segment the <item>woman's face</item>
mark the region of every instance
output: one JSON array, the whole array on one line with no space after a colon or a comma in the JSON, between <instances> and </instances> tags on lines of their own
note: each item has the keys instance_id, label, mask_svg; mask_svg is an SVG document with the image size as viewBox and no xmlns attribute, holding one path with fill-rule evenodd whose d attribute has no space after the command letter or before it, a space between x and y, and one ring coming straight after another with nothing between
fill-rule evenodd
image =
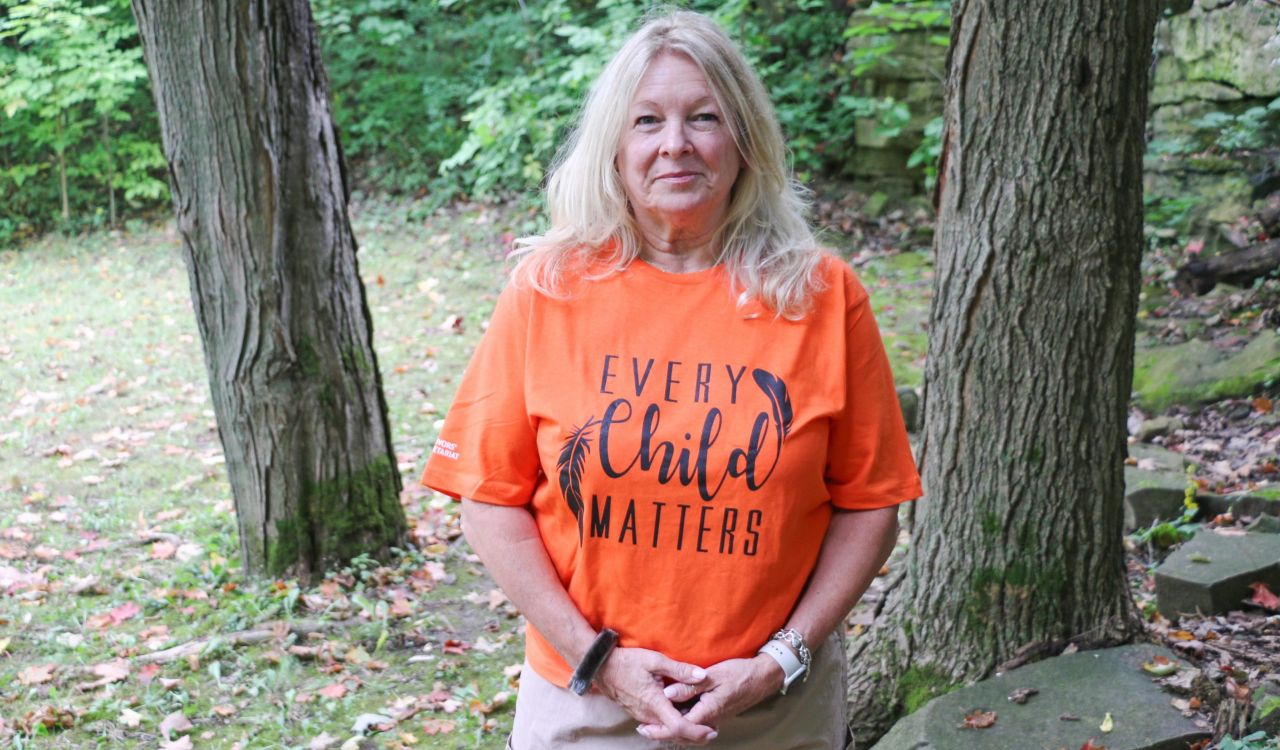
<instances>
[{"instance_id":1,"label":"woman's face","mask_svg":"<svg viewBox=\"0 0 1280 750\"><path fill-rule=\"evenodd\" d=\"M650 64L628 108L628 120L618 147L616 166L641 229L681 228L698 232L713 230L725 215L731 190L739 172L741 160L727 123L702 72L688 56L675 53L663 53Z\"/></svg>"}]
</instances>

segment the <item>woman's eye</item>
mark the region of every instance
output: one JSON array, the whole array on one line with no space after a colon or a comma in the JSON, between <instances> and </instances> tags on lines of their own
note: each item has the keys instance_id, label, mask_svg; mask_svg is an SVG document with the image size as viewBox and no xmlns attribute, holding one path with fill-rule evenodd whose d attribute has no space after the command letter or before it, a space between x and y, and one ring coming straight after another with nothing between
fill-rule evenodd
<instances>
[{"instance_id":1,"label":"woman's eye","mask_svg":"<svg viewBox=\"0 0 1280 750\"><path fill-rule=\"evenodd\" d=\"M653 125L658 123L658 119L656 116L648 115L642 115L636 118L635 122L636 126Z\"/></svg>"},{"instance_id":2,"label":"woman's eye","mask_svg":"<svg viewBox=\"0 0 1280 750\"><path fill-rule=\"evenodd\" d=\"M716 114L708 112L695 114L693 118L695 121L706 122L718 122L719 118Z\"/></svg>"}]
</instances>

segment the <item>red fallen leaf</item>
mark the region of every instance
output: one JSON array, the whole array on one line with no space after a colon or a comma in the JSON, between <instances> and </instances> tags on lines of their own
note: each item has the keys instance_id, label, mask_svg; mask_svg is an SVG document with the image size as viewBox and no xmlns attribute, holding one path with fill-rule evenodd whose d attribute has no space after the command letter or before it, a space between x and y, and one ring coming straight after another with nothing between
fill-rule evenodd
<instances>
[{"instance_id":1,"label":"red fallen leaf","mask_svg":"<svg viewBox=\"0 0 1280 750\"><path fill-rule=\"evenodd\" d=\"M1270 611L1280 611L1280 597L1273 593L1265 583L1261 582L1255 582L1249 585L1253 589L1254 594L1249 601L1254 604Z\"/></svg>"},{"instance_id":2,"label":"red fallen leaf","mask_svg":"<svg viewBox=\"0 0 1280 750\"><path fill-rule=\"evenodd\" d=\"M382 274L378 274L375 280L377 286L384 286L386 282L385 278Z\"/></svg>"},{"instance_id":3,"label":"red fallen leaf","mask_svg":"<svg viewBox=\"0 0 1280 750\"><path fill-rule=\"evenodd\" d=\"M112 622L117 625L125 621L134 617L142 611L140 606L133 602L127 602L109 611L109 616Z\"/></svg>"},{"instance_id":4,"label":"red fallen leaf","mask_svg":"<svg viewBox=\"0 0 1280 750\"><path fill-rule=\"evenodd\" d=\"M389 610L389 614L393 617L398 618L409 617L414 614L414 609L413 604L404 598L396 598L393 602Z\"/></svg>"},{"instance_id":5,"label":"red fallen leaf","mask_svg":"<svg viewBox=\"0 0 1280 750\"><path fill-rule=\"evenodd\" d=\"M449 639L444 642L443 649L444 653L458 655L463 655L470 647L470 645L462 641L454 639Z\"/></svg>"},{"instance_id":6,"label":"red fallen leaf","mask_svg":"<svg viewBox=\"0 0 1280 750\"><path fill-rule=\"evenodd\" d=\"M171 734L189 731L194 727L181 711L176 711L167 715L159 724L158 730L166 741L172 741Z\"/></svg>"},{"instance_id":7,"label":"red fallen leaf","mask_svg":"<svg viewBox=\"0 0 1280 750\"><path fill-rule=\"evenodd\" d=\"M19 682L24 685L33 685L45 683L51 681L57 665L50 664L27 667L18 674Z\"/></svg>"},{"instance_id":8,"label":"red fallen leaf","mask_svg":"<svg viewBox=\"0 0 1280 750\"><path fill-rule=\"evenodd\" d=\"M1091 738L1090 738L1081 746L1080 750L1108 750L1104 746L1095 744Z\"/></svg>"},{"instance_id":9,"label":"red fallen leaf","mask_svg":"<svg viewBox=\"0 0 1280 750\"><path fill-rule=\"evenodd\" d=\"M445 720L435 719L427 719L423 725L423 732L428 735L446 734L450 733L454 730L455 726L454 722Z\"/></svg>"},{"instance_id":10,"label":"red fallen leaf","mask_svg":"<svg viewBox=\"0 0 1280 750\"><path fill-rule=\"evenodd\" d=\"M1264 396L1261 396L1253 399L1252 404L1253 408L1258 411L1264 413L1271 413L1274 405L1271 399Z\"/></svg>"},{"instance_id":11,"label":"red fallen leaf","mask_svg":"<svg viewBox=\"0 0 1280 750\"><path fill-rule=\"evenodd\" d=\"M75 689L82 692L99 688L114 682L123 681L130 673L130 663L125 659L121 658L116 660L95 665L89 670L99 679L82 683L76 685Z\"/></svg>"},{"instance_id":12,"label":"red fallen leaf","mask_svg":"<svg viewBox=\"0 0 1280 750\"><path fill-rule=\"evenodd\" d=\"M178 548L170 542L160 541L151 545L150 552L150 558L156 560L161 560L173 558Z\"/></svg>"},{"instance_id":13,"label":"red fallen leaf","mask_svg":"<svg viewBox=\"0 0 1280 750\"><path fill-rule=\"evenodd\" d=\"M336 700L345 696L347 692L346 686L340 682L336 682L328 685L315 692L324 697Z\"/></svg>"},{"instance_id":14,"label":"red fallen leaf","mask_svg":"<svg viewBox=\"0 0 1280 750\"><path fill-rule=\"evenodd\" d=\"M139 670L138 675L140 683L144 685L148 685L154 680L156 676L161 670L161 665L152 663L142 666Z\"/></svg>"},{"instance_id":15,"label":"red fallen leaf","mask_svg":"<svg viewBox=\"0 0 1280 750\"><path fill-rule=\"evenodd\" d=\"M995 725L997 718L996 712L992 711L983 711L980 709L976 709L965 716L964 720L960 728L969 729L984 729L989 728Z\"/></svg>"}]
</instances>

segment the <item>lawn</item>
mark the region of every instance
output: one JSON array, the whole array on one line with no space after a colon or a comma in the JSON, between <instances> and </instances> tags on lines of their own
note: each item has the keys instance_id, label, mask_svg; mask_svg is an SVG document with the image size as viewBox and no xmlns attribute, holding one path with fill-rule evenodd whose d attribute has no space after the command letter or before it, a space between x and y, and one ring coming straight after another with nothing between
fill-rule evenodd
<instances>
[{"instance_id":1,"label":"lawn","mask_svg":"<svg viewBox=\"0 0 1280 750\"><path fill-rule=\"evenodd\" d=\"M170 226L43 241L0 254L0 601L0 742L12 748L131 747L265 748L388 747L501 748L509 726L518 680L522 620L491 583L460 535L455 506L415 485L424 457L500 288L511 238L534 227L528 210L465 206L427 214L410 202L357 207L353 219L405 492L402 499L414 542L390 567L361 559L306 591L292 581L249 580L241 572L234 516L177 234ZM861 265L899 382L920 384L929 271L926 255L905 252Z\"/></svg>"}]
</instances>

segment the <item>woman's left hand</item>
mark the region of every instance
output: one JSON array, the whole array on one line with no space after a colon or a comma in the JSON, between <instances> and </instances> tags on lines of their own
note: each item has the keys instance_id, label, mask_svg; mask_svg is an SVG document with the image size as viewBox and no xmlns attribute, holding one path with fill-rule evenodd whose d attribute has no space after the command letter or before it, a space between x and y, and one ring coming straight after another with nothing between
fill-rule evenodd
<instances>
[{"instance_id":1,"label":"woman's left hand","mask_svg":"<svg viewBox=\"0 0 1280 750\"><path fill-rule=\"evenodd\" d=\"M675 703L685 702L697 697L697 701L684 717L694 724L716 727L722 720L739 714L781 690L784 674L777 661L764 653L750 659L730 659L706 668L707 678L694 685L676 682L667 686L664 691L667 697ZM641 734L653 740L667 740L663 726L643 725L639 728Z\"/></svg>"}]
</instances>

